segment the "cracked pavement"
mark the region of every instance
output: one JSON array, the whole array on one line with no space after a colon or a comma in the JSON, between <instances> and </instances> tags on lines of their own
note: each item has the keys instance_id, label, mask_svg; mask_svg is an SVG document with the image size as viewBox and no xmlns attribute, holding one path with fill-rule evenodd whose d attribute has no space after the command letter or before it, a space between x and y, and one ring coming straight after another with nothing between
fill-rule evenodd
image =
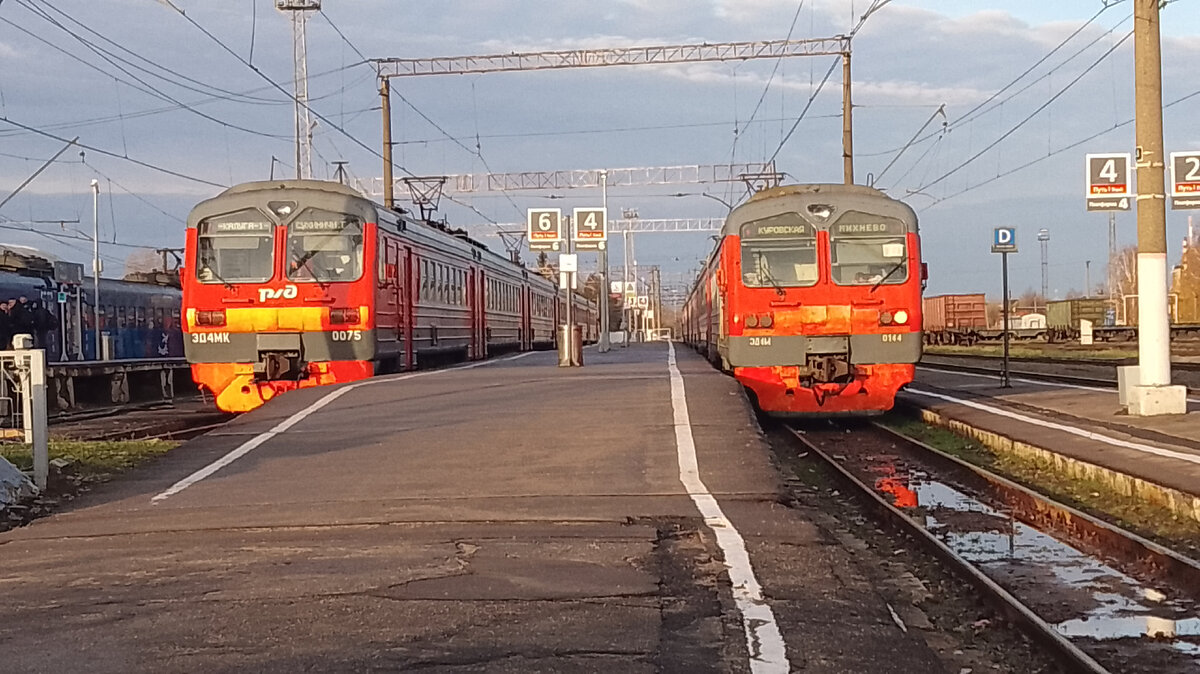
<instances>
[{"instance_id":1,"label":"cracked pavement","mask_svg":"<svg viewBox=\"0 0 1200 674\"><path fill-rule=\"evenodd\" d=\"M584 369L559 370L551 353L399 381L381 378L354 389L213 475L154 505L151 497L319 399L330 389L311 389L290 394L82 498L72 509L0 536L0 668L7 672L208 672L241 671L748 672L746 638L730 594L719 550L679 482L665 345L649 344L601 355L588 350ZM820 662L839 672L837 648L818 650L854 634L888 643L878 671L937 671L936 659L888 626L862 577L821 551L839 549L780 502L780 486L769 453L737 384L685 349L679 349L702 477L747 539L768 597L779 614L794 663ZM847 620L843 604L864 601L861 621Z\"/></svg>"}]
</instances>

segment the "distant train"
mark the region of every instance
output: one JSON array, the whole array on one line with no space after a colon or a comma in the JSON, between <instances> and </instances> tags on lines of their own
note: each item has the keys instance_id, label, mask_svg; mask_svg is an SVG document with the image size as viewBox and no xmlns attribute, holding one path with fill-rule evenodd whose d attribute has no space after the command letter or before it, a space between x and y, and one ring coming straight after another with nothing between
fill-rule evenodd
<instances>
[{"instance_id":1,"label":"distant train","mask_svg":"<svg viewBox=\"0 0 1200 674\"><path fill-rule=\"evenodd\" d=\"M1107 342L1133 341L1137 339L1136 302L1125 302L1124 315L1132 324L1114 325L1116 314L1113 301L1095 297L1048 301L1043 312L1016 313L1010 318L1009 337L1016 340L1056 342L1078 341L1081 336L1081 321L1089 321L1094 341ZM996 319L989 321L984 293L971 293L934 296L924 298L924 340L929 345L969 345L1002 340L1005 332ZM1172 340L1200 338L1200 325L1173 323L1170 328ZM999 313L999 302L994 307L994 315Z\"/></svg>"},{"instance_id":2,"label":"distant train","mask_svg":"<svg viewBox=\"0 0 1200 674\"><path fill-rule=\"evenodd\" d=\"M717 244L686 301L682 319L684 340L750 389L762 411L781 414L854 415L880 413L892 408L897 390L911 381L922 352L921 292L926 275L921 258L916 216L910 207L870 187L822 184L784 186L759 192L730 213Z\"/></svg>"},{"instance_id":3,"label":"distant train","mask_svg":"<svg viewBox=\"0 0 1200 674\"><path fill-rule=\"evenodd\" d=\"M565 312L568 295L547 279L491 251L462 233L385 208L340 183L309 180L245 182L197 205L188 218L183 283L185 350L195 381L214 395L218 408L233 412L246 412L289 390L356 380L452 359L481 359L497 353L554 347L559 319ZM584 342L597 337L597 305L572 292L578 324L584 325Z\"/></svg>"},{"instance_id":4,"label":"distant train","mask_svg":"<svg viewBox=\"0 0 1200 674\"><path fill-rule=\"evenodd\" d=\"M40 316L26 331L35 336L35 346L46 349L48 362L96 360L92 281L89 277L79 277L68 283L56 277L54 264L35 251L5 246L0 252L0 303L26 297L28 310ZM166 278L150 274L135 280L100 279L100 314L103 355L106 359L183 358L183 337L181 327L181 291ZM67 301L59 303L60 296Z\"/></svg>"}]
</instances>

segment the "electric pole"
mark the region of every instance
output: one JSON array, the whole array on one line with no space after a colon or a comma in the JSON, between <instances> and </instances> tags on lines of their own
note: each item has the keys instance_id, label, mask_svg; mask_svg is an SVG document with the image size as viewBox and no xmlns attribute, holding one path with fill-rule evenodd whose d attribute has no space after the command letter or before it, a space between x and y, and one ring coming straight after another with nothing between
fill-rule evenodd
<instances>
[{"instance_id":1,"label":"electric pole","mask_svg":"<svg viewBox=\"0 0 1200 674\"><path fill-rule=\"evenodd\" d=\"M1160 15L1159 0L1134 0L1136 165L1137 169L1138 293L1139 362L1136 385L1131 387L1128 410L1131 415L1140 416L1186 413L1186 387L1171 385L1170 340L1166 282L1167 276L1165 209L1165 166L1163 132Z\"/></svg>"}]
</instances>

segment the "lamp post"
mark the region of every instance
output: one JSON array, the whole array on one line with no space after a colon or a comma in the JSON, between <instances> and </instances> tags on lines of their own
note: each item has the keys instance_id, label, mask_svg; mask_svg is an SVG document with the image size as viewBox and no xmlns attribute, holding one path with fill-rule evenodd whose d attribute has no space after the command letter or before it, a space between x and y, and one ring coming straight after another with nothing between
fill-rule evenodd
<instances>
[{"instance_id":1,"label":"lamp post","mask_svg":"<svg viewBox=\"0 0 1200 674\"><path fill-rule=\"evenodd\" d=\"M99 254L98 200L99 188L99 183L97 179L92 179L90 184L93 194L93 311L95 358L98 362L101 358L101 338L99 292L99 277L101 270L101 264Z\"/></svg>"}]
</instances>

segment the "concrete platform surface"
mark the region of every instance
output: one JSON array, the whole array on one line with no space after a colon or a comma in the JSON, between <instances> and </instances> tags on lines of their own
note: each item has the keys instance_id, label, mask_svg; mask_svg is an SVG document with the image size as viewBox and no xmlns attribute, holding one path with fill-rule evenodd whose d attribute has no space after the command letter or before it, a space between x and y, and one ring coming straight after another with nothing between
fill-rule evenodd
<instances>
[{"instance_id":1,"label":"concrete platform surface","mask_svg":"<svg viewBox=\"0 0 1200 674\"><path fill-rule=\"evenodd\" d=\"M898 396L901 402L928 408L944 416L1024 442L1193 495L1200 495L1200 399L1189 397L1187 414L1149 417L1130 417L1119 405L1117 390L1012 378L1010 388L1002 388L998 377L918 366L916 381Z\"/></svg>"},{"instance_id":2,"label":"concrete platform surface","mask_svg":"<svg viewBox=\"0 0 1200 674\"><path fill-rule=\"evenodd\" d=\"M293 392L83 498L73 509L0 536L0 669L6 672L392 671L741 672L771 645L746 635L763 627L745 613L771 609L791 666L822 672L942 671L926 643L901 631L854 556L784 504L768 449L739 385L684 348L676 350L691 423L678 423L665 342L587 354L585 368L559 369L551 352L460 368L377 378L361 384ZM741 536L765 598L756 601L725 551L731 532ZM683 487L680 446L685 435L692 439L703 494ZM723 512L705 521L697 508L707 495Z\"/></svg>"}]
</instances>

